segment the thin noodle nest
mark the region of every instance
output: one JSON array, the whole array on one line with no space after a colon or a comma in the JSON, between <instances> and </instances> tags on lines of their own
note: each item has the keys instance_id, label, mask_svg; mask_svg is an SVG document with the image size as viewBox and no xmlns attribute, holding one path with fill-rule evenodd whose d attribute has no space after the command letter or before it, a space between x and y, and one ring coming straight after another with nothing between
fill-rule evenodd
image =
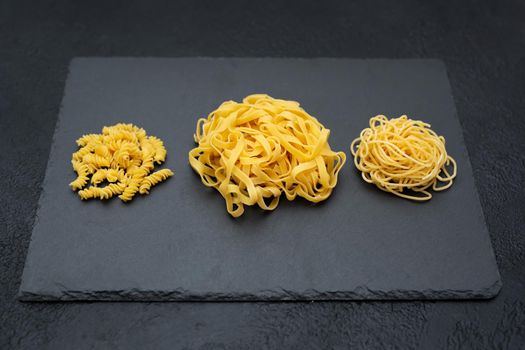
<instances>
[{"instance_id":1,"label":"thin noodle nest","mask_svg":"<svg viewBox=\"0 0 525 350\"><path fill-rule=\"evenodd\" d=\"M357 138L351 143L351 150L356 168L361 171L364 181L374 184L380 189L404 198L419 201L431 200L432 196L429 190L440 191L447 189L452 185L457 173L456 161L447 154L444 137L436 134L427 123L410 119L405 115L398 118L389 119L381 114L370 119L369 128L365 128ZM451 172L446 168L451 166Z\"/></svg>"},{"instance_id":2,"label":"thin noodle nest","mask_svg":"<svg viewBox=\"0 0 525 350\"><path fill-rule=\"evenodd\" d=\"M243 214L245 205L256 205L265 210L272 210L277 207L280 197L283 192L288 200L293 200L298 196L315 203L325 200L329 197L337 183L338 173L346 161L345 153L332 151L328 142L329 132L319 121L301 108L298 102L278 99L262 94L246 96L241 103L229 101L224 102L206 118L198 119L194 140L199 145L189 152L189 161L192 168L199 174L204 185L217 189L225 199L227 210L234 218Z\"/></svg>"}]
</instances>

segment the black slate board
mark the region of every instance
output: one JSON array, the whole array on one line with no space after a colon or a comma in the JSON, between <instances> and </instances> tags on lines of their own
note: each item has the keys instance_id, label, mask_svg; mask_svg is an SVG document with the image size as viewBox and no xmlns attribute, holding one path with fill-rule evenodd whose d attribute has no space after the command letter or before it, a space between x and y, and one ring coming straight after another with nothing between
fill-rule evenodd
<instances>
[{"instance_id":1,"label":"black slate board","mask_svg":"<svg viewBox=\"0 0 525 350\"><path fill-rule=\"evenodd\" d=\"M499 292L501 283L474 183L471 169L443 63L433 60L269 59L145 58L80 58L72 62L46 174L20 291L21 300L271 300L356 299L435 299L490 298ZM369 117L380 113L390 116L405 114L430 122L435 130L446 137L448 151L459 163L459 177L451 190L436 194L429 203L413 203L382 192L363 182L349 160L340 176L339 184L329 201L314 206L304 201L288 202L284 200L272 214L250 207L240 219L229 218L219 193L204 187L187 163L187 152L194 146L192 137L197 117L205 116L223 100L239 100L247 94L262 92L281 98L297 100L332 131L330 141L333 149L347 151L351 141L367 123ZM150 195L125 204L116 199L105 203L97 201L82 202L66 185L75 177L69 162L78 135L99 131L102 126L121 121L136 123L165 141L168 151L166 166L175 171L175 177L154 189Z\"/></svg>"}]
</instances>

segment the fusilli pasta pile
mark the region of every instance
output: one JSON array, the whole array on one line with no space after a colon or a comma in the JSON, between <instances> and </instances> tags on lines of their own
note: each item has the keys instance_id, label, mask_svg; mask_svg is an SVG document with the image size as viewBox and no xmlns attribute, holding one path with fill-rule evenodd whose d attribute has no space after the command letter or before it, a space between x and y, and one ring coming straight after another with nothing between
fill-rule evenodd
<instances>
[{"instance_id":1,"label":"fusilli pasta pile","mask_svg":"<svg viewBox=\"0 0 525 350\"><path fill-rule=\"evenodd\" d=\"M69 186L76 191L83 201L91 198L108 199L116 195L124 202L130 201L136 193L147 194L152 187L173 175L171 169L163 169L152 173L155 163L160 164L164 162L167 153L162 141L154 136L147 136L145 130L134 125L120 123L115 125L103 127L102 134L92 134L84 135L76 141L80 149L72 155L72 166L78 177ZM104 186L100 186L104 183L108 184Z\"/></svg>"}]
</instances>

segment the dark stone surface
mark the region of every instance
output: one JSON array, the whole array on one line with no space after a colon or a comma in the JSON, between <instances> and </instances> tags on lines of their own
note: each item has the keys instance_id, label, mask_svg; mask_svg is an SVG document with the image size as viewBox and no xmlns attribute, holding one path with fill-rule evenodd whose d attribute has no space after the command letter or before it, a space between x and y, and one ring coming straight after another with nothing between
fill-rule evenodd
<instances>
[{"instance_id":1,"label":"dark stone surface","mask_svg":"<svg viewBox=\"0 0 525 350\"><path fill-rule=\"evenodd\" d=\"M460 299L493 297L500 290L501 282L475 187L471 168L443 63L435 60L255 59L180 58L174 59L101 58L79 58L72 62L45 177L20 291L22 300L326 300L365 299ZM459 175L452 188L425 203L407 201L380 191L364 182L350 160L339 174L338 185L330 199L319 205L282 200L279 207L270 213L248 207L242 218L232 219L226 211L224 201L217 192L202 185L188 163L187 153L194 147L193 135L197 118L207 115L224 100L239 100L252 93L267 93L275 97L300 101L303 107L331 130L329 142L334 150L348 151L350 143L368 123L368 117L380 114L396 117L405 113L415 118L422 118L447 139L447 150L457 161ZM176 175L146 197L137 197L127 205L115 199L101 204L99 200L83 202L67 186L74 177L70 162L72 152L77 149L74 142L80 135L99 132L103 126L125 121L139 125L164 140L169 155L166 164Z\"/></svg>"},{"instance_id":2,"label":"dark stone surface","mask_svg":"<svg viewBox=\"0 0 525 350\"><path fill-rule=\"evenodd\" d=\"M522 1L473 1L432 3L415 1L372 1L361 4L346 2L289 2L285 5L258 3L193 2L185 4L128 1L124 3L84 4L66 1L27 2L14 0L0 2L0 126L2 130L0 218L0 347L46 349L69 348L135 348L226 349L384 348L405 349L433 348L470 349L500 348L519 349L525 343L525 237L524 233L525 214L525 119L522 115L525 108L525 43L523 16L525 5ZM504 285L498 297L488 302L336 302L288 303L19 303L16 298L61 98L68 64L72 57L83 56L255 56L436 57L445 61L486 219Z\"/></svg>"}]
</instances>

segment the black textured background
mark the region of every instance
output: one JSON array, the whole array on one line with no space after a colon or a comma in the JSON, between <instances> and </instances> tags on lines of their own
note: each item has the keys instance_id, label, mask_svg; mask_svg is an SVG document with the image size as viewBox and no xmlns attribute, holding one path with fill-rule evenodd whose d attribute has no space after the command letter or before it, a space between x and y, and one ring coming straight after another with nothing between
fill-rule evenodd
<instances>
[{"instance_id":1,"label":"black textured background","mask_svg":"<svg viewBox=\"0 0 525 350\"><path fill-rule=\"evenodd\" d=\"M328 349L365 348L438 348L463 349L504 348L517 349L525 347L525 236L523 230L525 218L525 116L525 3L521 1L472 1L431 3L422 1L370 1L359 5L348 2L287 3L199 1L154 3L129 1L105 2L44 1L32 3L14 0L0 2L0 190L0 348L59 348L285 349L324 348ZM76 303L26 304L15 300L28 244L69 61L74 56L115 56L270 56L391 57L396 58L431 57L443 59L446 63L482 203L504 284L501 294L490 302L260 303Z\"/></svg>"}]
</instances>

